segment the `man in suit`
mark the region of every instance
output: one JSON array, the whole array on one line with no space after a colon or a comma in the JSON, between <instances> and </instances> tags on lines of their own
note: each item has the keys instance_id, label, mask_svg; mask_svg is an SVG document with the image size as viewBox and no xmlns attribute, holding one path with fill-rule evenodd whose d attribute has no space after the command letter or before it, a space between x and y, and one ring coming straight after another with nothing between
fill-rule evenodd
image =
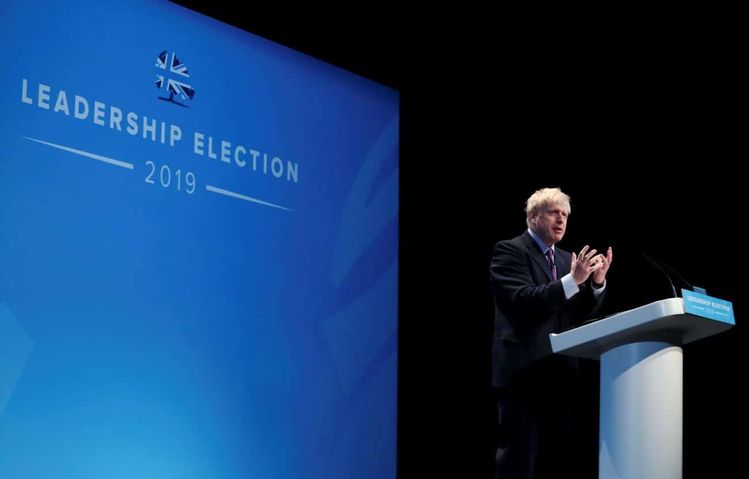
<instances>
[{"instance_id":1,"label":"man in suit","mask_svg":"<svg viewBox=\"0 0 749 479\"><path fill-rule=\"evenodd\" d=\"M492 258L490 272L495 305L495 322L493 344L493 385L498 393L500 430L500 447L497 453L497 479L586 478L590 472L590 464L586 463L581 433L586 428L594 428L596 424L580 424L580 420L586 417L585 404L581 395L584 390L577 361L566 356L552 355L549 334L569 329L592 317L601 305L606 290L606 275L614 258L611 247L603 255L585 245L578 254L567 252L555 246L565 235L570 207L570 198L558 188L543 188L532 194L526 202L526 221L528 229L518 237L497 243Z\"/></svg>"}]
</instances>

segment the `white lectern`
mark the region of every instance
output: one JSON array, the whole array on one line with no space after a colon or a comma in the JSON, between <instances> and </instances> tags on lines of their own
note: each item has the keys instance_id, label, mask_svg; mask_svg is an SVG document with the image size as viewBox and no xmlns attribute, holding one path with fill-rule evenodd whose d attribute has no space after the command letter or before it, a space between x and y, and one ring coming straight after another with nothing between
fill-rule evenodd
<instances>
[{"instance_id":1,"label":"white lectern","mask_svg":"<svg viewBox=\"0 0 749 479\"><path fill-rule=\"evenodd\" d=\"M600 414L599 479L678 479L682 477L682 428L683 358L681 345L724 331L733 326L733 316L731 311L730 323L685 312L685 303L683 298L669 298L611 316L550 337L552 349L555 353L600 360Z\"/></svg>"}]
</instances>

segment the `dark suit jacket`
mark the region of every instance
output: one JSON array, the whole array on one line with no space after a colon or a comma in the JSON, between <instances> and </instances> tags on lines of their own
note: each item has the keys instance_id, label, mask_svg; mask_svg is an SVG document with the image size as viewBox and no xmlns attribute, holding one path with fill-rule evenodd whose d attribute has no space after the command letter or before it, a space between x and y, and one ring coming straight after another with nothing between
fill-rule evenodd
<instances>
[{"instance_id":1,"label":"dark suit jacket","mask_svg":"<svg viewBox=\"0 0 749 479\"><path fill-rule=\"evenodd\" d=\"M580 291L569 300L565 298L561 278L571 271L571 254L555 246L555 260L559 279L554 281L548 261L527 231L518 237L496 243L490 269L495 306L495 319L493 345L493 385L500 388L505 386L512 376L535 362L551 354L549 334L569 329L592 317L599 308L603 298L603 293L596 298L592 293L591 279L580 285Z\"/></svg>"}]
</instances>

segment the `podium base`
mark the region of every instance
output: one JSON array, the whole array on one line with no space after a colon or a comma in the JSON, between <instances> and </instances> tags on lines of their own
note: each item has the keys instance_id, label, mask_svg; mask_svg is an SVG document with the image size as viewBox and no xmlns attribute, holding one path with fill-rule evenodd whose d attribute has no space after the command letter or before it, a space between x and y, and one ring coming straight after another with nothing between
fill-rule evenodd
<instances>
[{"instance_id":1,"label":"podium base","mask_svg":"<svg viewBox=\"0 0 749 479\"><path fill-rule=\"evenodd\" d=\"M682 348L666 342L647 341L621 345L601 354L599 479L680 479L682 475L683 401L683 355Z\"/></svg>"}]
</instances>

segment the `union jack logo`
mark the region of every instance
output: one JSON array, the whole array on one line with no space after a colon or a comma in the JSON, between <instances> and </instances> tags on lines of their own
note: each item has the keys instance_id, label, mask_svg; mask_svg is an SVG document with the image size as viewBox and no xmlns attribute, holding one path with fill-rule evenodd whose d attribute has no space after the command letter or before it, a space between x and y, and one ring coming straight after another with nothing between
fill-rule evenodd
<instances>
[{"instance_id":1,"label":"union jack logo","mask_svg":"<svg viewBox=\"0 0 749 479\"><path fill-rule=\"evenodd\" d=\"M179 97L182 101L192 100L195 94L195 90L188 84L183 81L172 78L167 78L162 74L156 74L156 86L160 91L165 87L169 94L168 98L159 96L158 99L171 102L180 106L186 107L188 106L175 100L175 95ZM175 52L170 54L166 51L162 51L157 58L155 66L163 70L167 70L167 64L169 64L169 73L178 75L184 78L190 78L187 67L177 56Z\"/></svg>"}]
</instances>

